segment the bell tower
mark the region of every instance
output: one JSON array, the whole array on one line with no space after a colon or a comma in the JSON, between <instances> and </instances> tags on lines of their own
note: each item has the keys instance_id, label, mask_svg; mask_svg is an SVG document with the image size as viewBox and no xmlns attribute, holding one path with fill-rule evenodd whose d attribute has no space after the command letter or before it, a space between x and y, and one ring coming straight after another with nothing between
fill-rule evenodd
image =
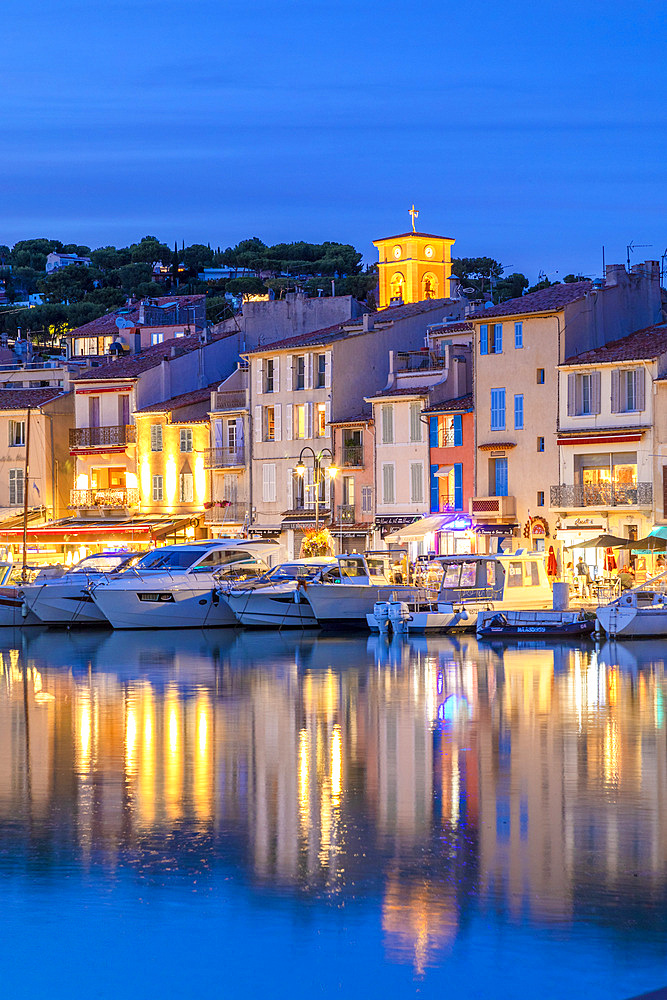
<instances>
[{"instance_id":1,"label":"bell tower","mask_svg":"<svg viewBox=\"0 0 667 1000\"><path fill-rule=\"evenodd\" d=\"M422 301L432 298L448 298L451 272L451 249L454 239L418 232L414 224L419 212L413 205L409 212L412 219L412 231L398 235L384 238L373 241L379 252L379 309L383 309L400 301L404 304Z\"/></svg>"}]
</instances>

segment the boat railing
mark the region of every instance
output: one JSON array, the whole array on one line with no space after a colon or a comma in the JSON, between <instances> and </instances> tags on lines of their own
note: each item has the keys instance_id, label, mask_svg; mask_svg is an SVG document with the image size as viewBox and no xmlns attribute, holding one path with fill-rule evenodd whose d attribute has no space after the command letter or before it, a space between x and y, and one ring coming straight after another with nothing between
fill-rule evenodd
<instances>
[{"instance_id":1,"label":"boat railing","mask_svg":"<svg viewBox=\"0 0 667 1000\"><path fill-rule=\"evenodd\" d=\"M378 602L385 601L392 602L397 601L401 601L412 604L415 603L436 603L438 595L437 588L429 589L431 588L416 587L409 585L398 585L394 584L378 588L377 597Z\"/></svg>"},{"instance_id":2,"label":"boat railing","mask_svg":"<svg viewBox=\"0 0 667 1000\"><path fill-rule=\"evenodd\" d=\"M462 588L442 587L440 591L439 600L448 603L458 603L462 604L498 601L502 599L502 588Z\"/></svg>"}]
</instances>

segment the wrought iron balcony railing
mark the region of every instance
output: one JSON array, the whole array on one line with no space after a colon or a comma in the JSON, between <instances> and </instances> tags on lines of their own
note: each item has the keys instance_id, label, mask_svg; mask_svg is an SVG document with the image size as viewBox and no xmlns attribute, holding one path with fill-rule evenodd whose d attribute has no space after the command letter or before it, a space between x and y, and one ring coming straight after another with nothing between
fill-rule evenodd
<instances>
[{"instance_id":1,"label":"wrought iron balcony railing","mask_svg":"<svg viewBox=\"0 0 667 1000\"><path fill-rule=\"evenodd\" d=\"M245 465L245 450L243 446L233 448L223 448L225 447L205 449L204 458L204 465L205 469L216 469L237 467Z\"/></svg>"},{"instance_id":2,"label":"wrought iron balcony railing","mask_svg":"<svg viewBox=\"0 0 667 1000\"><path fill-rule=\"evenodd\" d=\"M81 508L108 507L118 508L125 507L138 507L140 500L140 492L138 488L109 488L103 489L70 490L70 507Z\"/></svg>"},{"instance_id":3,"label":"wrought iron balcony railing","mask_svg":"<svg viewBox=\"0 0 667 1000\"><path fill-rule=\"evenodd\" d=\"M93 427L71 428L69 434L69 443L71 448L78 448L101 447L107 446L112 447L124 446L136 442L136 426L132 424L125 425Z\"/></svg>"},{"instance_id":4,"label":"wrought iron balcony railing","mask_svg":"<svg viewBox=\"0 0 667 1000\"><path fill-rule=\"evenodd\" d=\"M351 445L349 446L343 446L342 453L342 461L343 467L354 467L363 468L364 466L363 453L363 447L360 445Z\"/></svg>"},{"instance_id":5,"label":"wrought iron balcony railing","mask_svg":"<svg viewBox=\"0 0 667 1000\"><path fill-rule=\"evenodd\" d=\"M550 490L550 503L552 508L581 508L586 507L651 506L653 498L652 483L623 484L615 483L604 484L588 485L583 484L552 486Z\"/></svg>"},{"instance_id":6,"label":"wrought iron balcony railing","mask_svg":"<svg viewBox=\"0 0 667 1000\"><path fill-rule=\"evenodd\" d=\"M248 507L247 503L239 502L217 501L209 509L205 510L204 519L205 524L216 525L231 523L243 523L248 515Z\"/></svg>"},{"instance_id":7,"label":"wrought iron balcony railing","mask_svg":"<svg viewBox=\"0 0 667 1000\"><path fill-rule=\"evenodd\" d=\"M339 523L354 523L356 519L355 512L355 505L337 505L337 519Z\"/></svg>"}]
</instances>

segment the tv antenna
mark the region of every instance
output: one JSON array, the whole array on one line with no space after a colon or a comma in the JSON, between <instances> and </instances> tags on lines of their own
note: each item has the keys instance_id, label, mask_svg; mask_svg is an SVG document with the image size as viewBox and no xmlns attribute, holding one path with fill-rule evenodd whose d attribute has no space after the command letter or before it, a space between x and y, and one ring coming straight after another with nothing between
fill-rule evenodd
<instances>
[{"instance_id":1,"label":"tv antenna","mask_svg":"<svg viewBox=\"0 0 667 1000\"><path fill-rule=\"evenodd\" d=\"M632 241L626 246L627 254L627 268L630 272L630 254L637 249L642 248L648 248L654 246L649 244L636 244Z\"/></svg>"}]
</instances>

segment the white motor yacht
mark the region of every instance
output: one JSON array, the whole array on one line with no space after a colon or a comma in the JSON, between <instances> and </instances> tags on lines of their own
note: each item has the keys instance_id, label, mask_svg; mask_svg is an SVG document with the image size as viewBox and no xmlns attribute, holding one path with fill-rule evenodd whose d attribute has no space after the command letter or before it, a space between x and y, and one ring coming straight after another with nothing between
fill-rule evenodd
<instances>
[{"instance_id":1,"label":"white motor yacht","mask_svg":"<svg viewBox=\"0 0 667 1000\"><path fill-rule=\"evenodd\" d=\"M313 557L291 561L277 566L266 574L241 586L227 585L222 588L223 595L239 622L244 626L277 628L288 627L304 628L318 626L318 621L308 600L309 589L327 570L336 567L336 560L331 557Z\"/></svg>"},{"instance_id":2,"label":"white motor yacht","mask_svg":"<svg viewBox=\"0 0 667 1000\"><path fill-rule=\"evenodd\" d=\"M339 555L333 567L322 573L321 579L309 585L307 596L318 623L325 626L366 626L366 615L372 612L375 603L391 582L388 572L387 559L365 557L360 554ZM390 588L399 600L404 600L403 594L414 593L414 588L397 585Z\"/></svg>"},{"instance_id":3,"label":"white motor yacht","mask_svg":"<svg viewBox=\"0 0 667 1000\"><path fill-rule=\"evenodd\" d=\"M552 590L545 569L544 558L540 553L518 550L511 554L450 556L434 560L441 564L440 585L434 594L410 587L411 593L396 594L396 588L384 588L375 607L367 616L367 623L373 631L402 631L419 632L442 631L474 631L478 613L482 611L539 610L551 608L553 603ZM405 604L403 610L395 606Z\"/></svg>"},{"instance_id":4,"label":"white motor yacht","mask_svg":"<svg viewBox=\"0 0 667 1000\"><path fill-rule=\"evenodd\" d=\"M663 573L638 587L626 591L615 600L597 609L596 616L598 623L608 636L647 637L667 636L667 573Z\"/></svg>"},{"instance_id":5,"label":"white motor yacht","mask_svg":"<svg viewBox=\"0 0 667 1000\"><path fill-rule=\"evenodd\" d=\"M278 543L270 540L250 540L229 538L162 547L147 554L125 573L114 579L103 580L91 585L91 595L96 605L114 628L135 629L166 628L196 628L237 625L235 615L220 592L220 584L226 581L239 581L265 574L279 549Z\"/></svg>"},{"instance_id":6,"label":"white motor yacht","mask_svg":"<svg viewBox=\"0 0 667 1000\"><path fill-rule=\"evenodd\" d=\"M20 587L24 606L23 610L24 616L35 615L42 624L67 626L74 625L106 625L108 621L93 601L89 591L90 584L122 572L139 561L143 554L124 550L98 553L85 558L69 571L59 576L40 573L32 583Z\"/></svg>"}]
</instances>

